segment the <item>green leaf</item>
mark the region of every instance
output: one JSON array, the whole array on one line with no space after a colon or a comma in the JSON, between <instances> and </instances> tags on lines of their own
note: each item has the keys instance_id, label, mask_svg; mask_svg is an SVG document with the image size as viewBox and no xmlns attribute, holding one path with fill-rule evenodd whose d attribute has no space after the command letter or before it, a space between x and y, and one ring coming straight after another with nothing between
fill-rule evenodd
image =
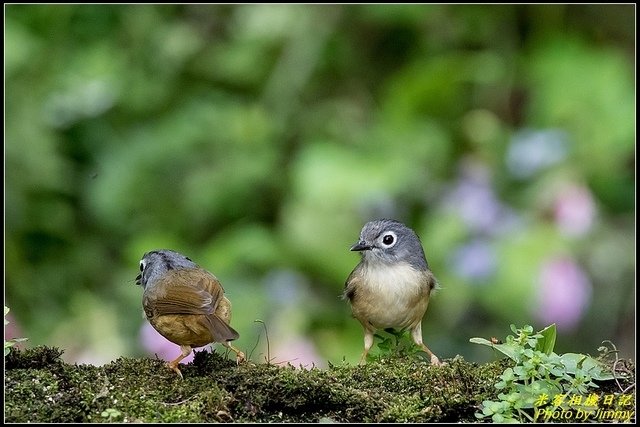
<instances>
[{"instance_id":1,"label":"green leaf","mask_svg":"<svg viewBox=\"0 0 640 427\"><path fill-rule=\"evenodd\" d=\"M593 379L601 381L615 379L615 377L603 363L587 355L575 353L565 353L560 356L560 358L565 367L567 373L574 375L580 370L587 372Z\"/></svg>"},{"instance_id":2,"label":"green leaf","mask_svg":"<svg viewBox=\"0 0 640 427\"><path fill-rule=\"evenodd\" d=\"M555 346L556 338L556 327L555 323L548 326L538 333L543 337L538 339L535 349L542 352L547 355L549 355L552 353Z\"/></svg>"},{"instance_id":3,"label":"green leaf","mask_svg":"<svg viewBox=\"0 0 640 427\"><path fill-rule=\"evenodd\" d=\"M513 360L517 362L517 356L519 351L519 347L516 343L509 344L505 343L499 344L495 344L488 340L481 338L475 337L477 338L471 338L469 342L473 343L489 346L502 353Z\"/></svg>"},{"instance_id":4,"label":"green leaf","mask_svg":"<svg viewBox=\"0 0 640 427\"><path fill-rule=\"evenodd\" d=\"M521 347L516 341L511 341L506 343L496 344L483 338L471 338L469 342L489 346L499 351L516 362L518 360L517 355L519 354ZM537 334L543 336L537 339L535 350L540 351L547 355L551 354L555 346L556 336L556 324L551 324ZM518 333L517 328L512 323L511 328L514 333ZM530 327L526 326L523 331L531 333Z\"/></svg>"}]
</instances>

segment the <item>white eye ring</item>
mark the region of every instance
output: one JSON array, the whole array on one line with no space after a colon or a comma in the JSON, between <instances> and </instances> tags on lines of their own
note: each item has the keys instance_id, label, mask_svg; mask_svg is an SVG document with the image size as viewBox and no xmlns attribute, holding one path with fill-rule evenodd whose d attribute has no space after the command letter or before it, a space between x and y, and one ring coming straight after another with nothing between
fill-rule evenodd
<instances>
[{"instance_id":1,"label":"white eye ring","mask_svg":"<svg viewBox=\"0 0 640 427\"><path fill-rule=\"evenodd\" d=\"M397 240L397 236L395 232L391 231L388 231L384 232L380 240L382 247L386 248L390 248L394 246L396 244Z\"/></svg>"},{"instance_id":2,"label":"white eye ring","mask_svg":"<svg viewBox=\"0 0 640 427\"><path fill-rule=\"evenodd\" d=\"M141 273L143 271L145 266L145 262L144 261L140 261L140 269Z\"/></svg>"}]
</instances>

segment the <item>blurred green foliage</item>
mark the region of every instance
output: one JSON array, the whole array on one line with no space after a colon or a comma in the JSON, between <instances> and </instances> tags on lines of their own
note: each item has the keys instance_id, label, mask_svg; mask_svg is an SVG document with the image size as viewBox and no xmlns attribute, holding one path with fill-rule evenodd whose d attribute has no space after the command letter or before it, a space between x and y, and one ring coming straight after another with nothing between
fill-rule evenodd
<instances>
[{"instance_id":1,"label":"blurred green foliage","mask_svg":"<svg viewBox=\"0 0 640 427\"><path fill-rule=\"evenodd\" d=\"M508 324L550 324L548 302L541 293L540 270L549 260L566 259L587 277L550 293L553 302L572 305L572 294L584 295L572 309L577 320L560 330L562 351L593 352L603 340L612 339L625 355L634 355L635 269L635 6L630 5L11 5L5 7L5 298L29 343L61 346L70 360L105 362L121 355L141 354L141 289L134 285L139 259L148 249L169 248L183 252L219 277L234 307L232 325L242 334L237 346L253 352L253 359L297 360L295 343L309 343L317 361L357 360L362 350L362 330L340 297L344 281L359 259L348 250L366 221L383 216L405 221L420 234L429 263L444 288L433 298L422 327L425 341L442 359L460 354L474 361L487 357L468 343L469 337L498 335ZM589 203L572 207L587 224L575 233L557 220L565 188L578 188ZM485 259L481 273L463 274L464 248L475 242L472 261Z\"/></svg>"}]
</instances>

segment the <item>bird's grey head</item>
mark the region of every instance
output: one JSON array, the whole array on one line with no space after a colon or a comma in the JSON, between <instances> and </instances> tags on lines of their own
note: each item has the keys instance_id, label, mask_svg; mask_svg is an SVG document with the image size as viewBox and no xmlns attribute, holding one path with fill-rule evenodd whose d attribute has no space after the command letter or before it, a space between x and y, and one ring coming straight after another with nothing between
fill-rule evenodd
<instances>
[{"instance_id":1,"label":"bird's grey head","mask_svg":"<svg viewBox=\"0 0 640 427\"><path fill-rule=\"evenodd\" d=\"M359 241L352 246L349 250L360 252L364 260L368 262L383 262L389 264L400 262L405 262L419 270L427 270L428 266L420 240L414 231L400 222L389 219L381 219L366 223L361 230Z\"/></svg>"},{"instance_id":2,"label":"bird's grey head","mask_svg":"<svg viewBox=\"0 0 640 427\"><path fill-rule=\"evenodd\" d=\"M145 288L150 283L152 283L169 270L199 267L191 259L175 251L165 249L161 249L148 252L144 254L140 262L140 273L136 278L136 284L141 285Z\"/></svg>"}]
</instances>

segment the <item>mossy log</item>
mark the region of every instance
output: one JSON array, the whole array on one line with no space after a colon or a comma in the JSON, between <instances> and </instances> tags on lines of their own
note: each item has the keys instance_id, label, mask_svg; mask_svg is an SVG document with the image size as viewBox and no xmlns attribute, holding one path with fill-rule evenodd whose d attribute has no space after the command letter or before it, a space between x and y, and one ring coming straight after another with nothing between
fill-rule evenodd
<instances>
[{"instance_id":1,"label":"mossy log","mask_svg":"<svg viewBox=\"0 0 640 427\"><path fill-rule=\"evenodd\" d=\"M316 422L477 422L475 415L484 399L496 399L498 391L494 386L497 378L511 362L505 359L481 365L468 362L460 357L448 360L444 366L432 366L418 357L383 358L363 365L340 364L322 368L302 369L287 365L244 363L239 365L220 353L197 352L192 363L182 366L183 380L167 368L164 361L151 358L120 358L104 366L68 364L61 359L62 351L56 348L38 347L25 350L14 349L5 359L5 422L239 422L283 422L287 423ZM602 391L620 392L619 385L612 380L600 385Z\"/></svg>"}]
</instances>

